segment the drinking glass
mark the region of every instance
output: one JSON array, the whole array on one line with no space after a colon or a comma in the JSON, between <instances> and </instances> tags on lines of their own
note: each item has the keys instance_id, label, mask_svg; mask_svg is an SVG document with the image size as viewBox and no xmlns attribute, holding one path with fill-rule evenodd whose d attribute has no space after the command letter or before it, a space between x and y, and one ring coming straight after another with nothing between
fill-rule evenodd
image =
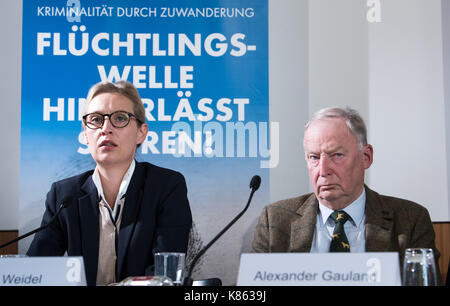
<instances>
[{"instance_id":1,"label":"drinking glass","mask_svg":"<svg viewBox=\"0 0 450 306\"><path fill-rule=\"evenodd\" d=\"M414 248L406 249L405 254L403 266L403 286L437 286L437 279L435 261L433 251L432 249Z\"/></svg>"},{"instance_id":2,"label":"drinking glass","mask_svg":"<svg viewBox=\"0 0 450 306\"><path fill-rule=\"evenodd\" d=\"M155 254L154 258L155 262L155 276L163 276L168 277L172 280L175 285L181 286L184 280L185 266L185 254L177 252L161 252Z\"/></svg>"}]
</instances>

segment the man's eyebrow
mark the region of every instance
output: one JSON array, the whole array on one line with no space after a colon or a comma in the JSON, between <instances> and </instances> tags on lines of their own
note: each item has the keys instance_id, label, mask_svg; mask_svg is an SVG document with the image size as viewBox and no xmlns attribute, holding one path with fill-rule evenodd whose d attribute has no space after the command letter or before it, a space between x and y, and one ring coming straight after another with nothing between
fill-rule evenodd
<instances>
[{"instance_id":1,"label":"man's eyebrow","mask_svg":"<svg viewBox=\"0 0 450 306\"><path fill-rule=\"evenodd\" d=\"M346 149L342 146L338 146L338 147L333 148L330 150L325 151L325 153L329 154L330 153L334 153L338 151L343 151ZM322 151L309 150L305 149L305 153L308 154L320 154Z\"/></svg>"},{"instance_id":2,"label":"man's eyebrow","mask_svg":"<svg viewBox=\"0 0 450 306\"><path fill-rule=\"evenodd\" d=\"M335 148L334 149L329 151L330 152L342 151L346 149L342 146L339 146Z\"/></svg>"}]
</instances>

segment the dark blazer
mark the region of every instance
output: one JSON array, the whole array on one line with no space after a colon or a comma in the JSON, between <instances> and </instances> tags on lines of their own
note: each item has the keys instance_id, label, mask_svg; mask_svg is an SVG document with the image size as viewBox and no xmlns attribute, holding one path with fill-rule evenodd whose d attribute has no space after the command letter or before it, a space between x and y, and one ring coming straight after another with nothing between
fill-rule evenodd
<instances>
[{"instance_id":1,"label":"dark blazer","mask_svg":"<svg viewBox=\"0 0 450 306\"><path fill-rule=\"evenodd\" d=\"M435 254L436 266L440 254L435 246L435 235L431 220L427 210L418 204L407 200L381 195L365 186L366 192L365 220L366 234L366 252L399 252L401 268L404 254L406 248L432 248ZM310 252L316 225L317 215L319 209L317 197L313 194L308 194L298 197L279 201L265 207L255 229L253 244L253 252Z\"/></svg>"},{"instance_id":2,"label":"dark blazer","mask_svg":"<svg viewBox=\"0 0 450 306\"><path fill-rule=\"evenodd\" d=\"M130 276L148 275L153 273L154 253L164 251L186 252L189 234L192 223L192 218L188 200L185 180L182 174L147 163L136 163L136 167L127 190L123 210L118 242L116 277L118 281ZM54 223L46 229L36 234L27 253L30 256L61 256L67 251L68 256L83 256L85 264L86 276L88 285L95 285L97 272L99 248L99 204L98 192L92 179L93 170L82 174L53 183L46 199L46 210L43 217L42 224L47 224L63 201L68 204Z\"/></svg>"}]
</instances>

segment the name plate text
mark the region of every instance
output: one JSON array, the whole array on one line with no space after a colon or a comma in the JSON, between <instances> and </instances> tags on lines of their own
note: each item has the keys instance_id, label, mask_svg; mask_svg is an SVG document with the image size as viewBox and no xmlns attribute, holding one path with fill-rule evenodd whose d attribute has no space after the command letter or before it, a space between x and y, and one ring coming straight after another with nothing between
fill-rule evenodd
<instances>
[{"instance_id":1,"label":"name plate text","mask_svg":"<svg viewBox=\"0 0 450 306\"><path fill-rule=\"evenodd\" d=\"M2 257L0 260L0 286L86 286L86 281L84 263L82 257Z\"/></svg>"},{"instance_id":2,"label":"name plate text","mask_svg":"<svg viewBox=\"0 0 450 306\"><path fill-rule=\"evenodd\" d=\"M237 285L242 286L355 286L394 286L401 285L399 266L398 253L381 252L379 253L276 253L242 254L240 264Z\"/></svg>"}]
</instances>

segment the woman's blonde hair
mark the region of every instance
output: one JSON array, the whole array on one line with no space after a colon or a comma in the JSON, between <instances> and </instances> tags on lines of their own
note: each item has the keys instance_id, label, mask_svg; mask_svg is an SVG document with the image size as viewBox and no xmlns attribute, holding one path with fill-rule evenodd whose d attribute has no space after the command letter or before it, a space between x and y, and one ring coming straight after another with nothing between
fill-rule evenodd
<instances>
[{"instance_id":1,"label":"woman's blonde hair","mask_svg":"<svg viewBox=\"0 0 450 306\"><path fill-rule=\"evenodd\" d=\"M143 103L137 90L135 86L129 82L124 80L119 81L114 83L110 82L100 82L91 87L84 105L82 116L86 115L90 102L98 95L104 93L117 93L122 95L129 99L133 104L133 112L136 117L138 126L140 126L146 122L145 113L145 109Z\"/></svg>"}]
</instances>

